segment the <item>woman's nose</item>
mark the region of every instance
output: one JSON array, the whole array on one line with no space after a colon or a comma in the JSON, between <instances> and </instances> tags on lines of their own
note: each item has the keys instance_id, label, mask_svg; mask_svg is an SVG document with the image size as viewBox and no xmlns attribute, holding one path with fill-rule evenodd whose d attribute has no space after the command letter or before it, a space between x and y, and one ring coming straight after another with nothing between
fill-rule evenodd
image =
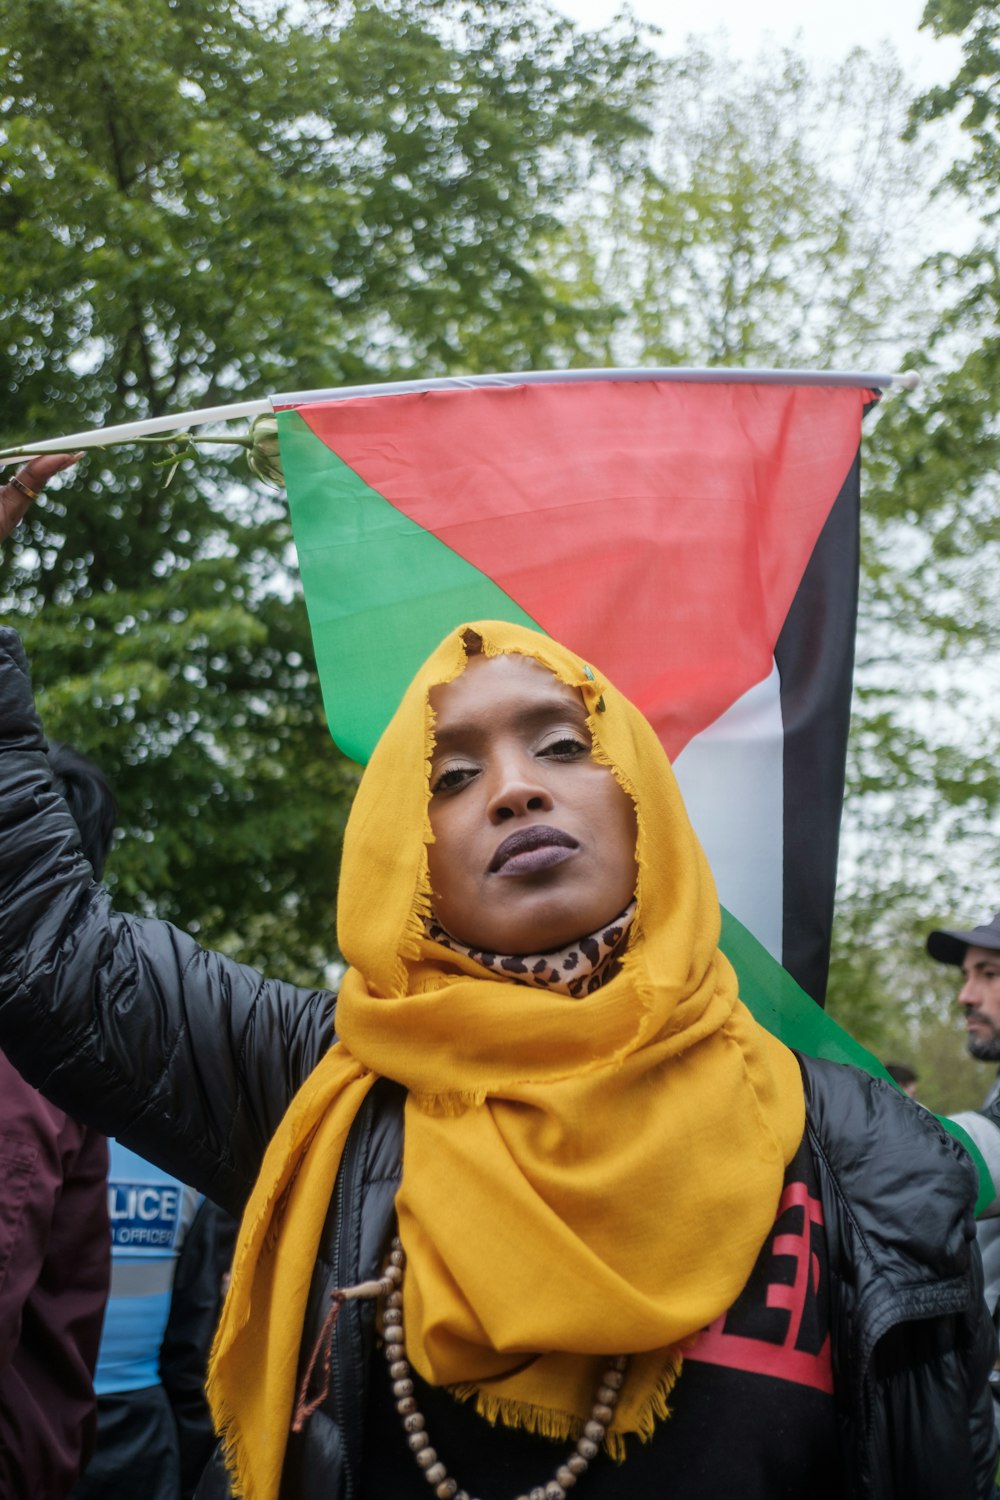
<instances>
[{"instance_id":1,"label":"woman's nose","mask_svg":"<svg viewBox=\"0 0 1000 1500\"><path fill-rule=\"evenodd\" d=\"M514 818L551 810L554 800L542 781L534 772L534 761L530 758L510 755L498 763L494 769L488 800L488 815L492 823L501 823Z\"/></svg>"}]
</instances>

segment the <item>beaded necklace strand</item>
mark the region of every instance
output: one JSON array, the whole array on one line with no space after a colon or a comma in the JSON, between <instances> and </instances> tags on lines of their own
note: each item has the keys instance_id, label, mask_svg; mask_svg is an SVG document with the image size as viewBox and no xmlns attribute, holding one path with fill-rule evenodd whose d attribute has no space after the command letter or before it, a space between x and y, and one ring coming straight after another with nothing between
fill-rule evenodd
<instances>
[{"instance_id":1,"label":"beaded necklace strand","mask_svg":"<svg viewBox=\"0 0 1000 1500\"><path fill-rule=\"evenodd\" d=\"M383 1315L383 1341L394 1398L409 1448L438 1500L474 1500L447 1472L427 1434L425 1418L416 1405L411 1367L406 1357L402 1307L403 1303L402 1288L406 1259L400 1240L394 1237L378 1283L385 1299ZM515 1500L566 1500L567 1493L585 1473L598 1452L618 1401L628 1361L626 1356L616 1356L611 1359L600 1381L590 1415L575 1446L548 1483L534 1487Z\"/></svg>"}]
</instances>

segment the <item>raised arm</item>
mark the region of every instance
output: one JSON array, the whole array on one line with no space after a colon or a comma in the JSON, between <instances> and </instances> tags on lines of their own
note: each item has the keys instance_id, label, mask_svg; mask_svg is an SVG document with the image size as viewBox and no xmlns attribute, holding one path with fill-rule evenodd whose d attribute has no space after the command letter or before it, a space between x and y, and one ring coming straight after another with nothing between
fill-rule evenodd
<instances>
[{"instance_id":1,"label":"raised arm","mask_svg":"<svg viewBox=\"0 0 1000 1500\"><path fill-rule=\"evenodd\" d=\"M28 1080L73 1116L115 1136L238 1213L256 1176L261 1156L292 1095L333 1040L333 996L265 979L251 969L198 946L189 936L165 922L137 919L113 911L105 888L95 884L70 815L52 788L42 728L34 708L27 665L16 631L0 625L0 1045Z\"/></svg>"}]
</instances>

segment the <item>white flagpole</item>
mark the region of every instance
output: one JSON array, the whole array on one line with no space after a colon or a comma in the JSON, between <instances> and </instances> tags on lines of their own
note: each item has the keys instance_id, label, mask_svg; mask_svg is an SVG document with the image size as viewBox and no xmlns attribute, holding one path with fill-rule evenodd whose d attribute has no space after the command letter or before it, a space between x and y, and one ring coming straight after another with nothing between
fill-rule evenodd
<instances>
[{"instance_id":1,"label":"white flagpole","mask_svg":"<svg viewBox=\"0 0 1000 1500\"><path fill-rule=\"evenodd\" d=\"M921 381L917 372L890 373L712 367L698 368L673 367L655 368L615 368L551 370L444 377L275 394L270 399L275 410L301 405L359 397L529 385L586 383L591 381L628 382L683 382L705 384L744 384L890 388L915 389Z\"/></svg>"},{"instance_id":2,"label":"white flagpole","mask_svg":"<svg viewBox=\"0 0 1000 1500\"><path fill-rule=\"evenodd\" d=\"M0 465L22 463L35 454L81 450L200 426L260 416L278 408L353 397L519 384L570 383L601 379L621 381L660 380L711 383L748 383L891 387L912 391L921 383L918 372L883 373L711 368L697 369L577 369L447 377L414 381L377 383L277 395L227 405L170 414L72 434L25 445L23 451L0 459Z\"/></svg>"}]
</instances>

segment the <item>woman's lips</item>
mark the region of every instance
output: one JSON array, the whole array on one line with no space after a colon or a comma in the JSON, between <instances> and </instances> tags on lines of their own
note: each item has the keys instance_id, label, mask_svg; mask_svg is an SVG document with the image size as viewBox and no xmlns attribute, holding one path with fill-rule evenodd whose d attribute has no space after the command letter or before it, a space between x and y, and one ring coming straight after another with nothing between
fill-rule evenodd
<instances>
[{"instance_id":1,"label":"woman's lips","mask_svg":"<svg viewBox=\"0 0 1000 1500\"><path fill-rule=\"evenodd\" d=\"M550 868L572 857L579 847L578 841L559 829L545 825L536 825L513 832L499 845L489 865L489 873L509 876L530 874Z\"/></svg>"}]
</instances>

